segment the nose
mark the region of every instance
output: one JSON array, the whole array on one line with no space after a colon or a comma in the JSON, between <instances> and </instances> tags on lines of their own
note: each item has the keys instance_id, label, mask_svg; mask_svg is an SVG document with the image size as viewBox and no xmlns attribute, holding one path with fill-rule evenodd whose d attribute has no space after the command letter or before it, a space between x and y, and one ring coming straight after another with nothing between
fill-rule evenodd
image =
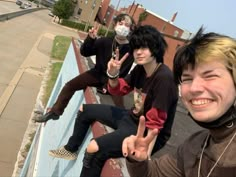
<instances>
[{"instance_id":1,"label":"nose","mask_svg":"<svg viewBox=\"0 0 236 177\"><path fill-rule=\"evenodd\" d=\"M203 79L199 77L197 77L193 78L193 79L190 86L190 91L194 93L195 92L202 92L204 88L204 80Z\"/></svg>"}]
</instances>

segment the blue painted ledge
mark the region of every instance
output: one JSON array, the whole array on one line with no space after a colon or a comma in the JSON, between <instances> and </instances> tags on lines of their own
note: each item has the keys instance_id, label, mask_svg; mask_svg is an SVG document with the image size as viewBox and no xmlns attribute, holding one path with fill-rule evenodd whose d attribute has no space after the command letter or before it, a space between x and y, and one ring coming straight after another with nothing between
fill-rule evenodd
<instances>
[{"instance_id":1,"label":"blue painted ledge","mask_svg":"<svg viewBox=\"0 0 236 177\"><path fill-rule=\"evenodd\" d=\"M22 170L20 176L21 177L33 176L36 177L72 177L79 176L82 168L82 161L86 147L90 140L94 136L99 136L107 132L100 123L95 123L89 131L81 148L78 152L79 152L77 160L73 161L66 160L52 157L48 155L48 151L52 149L56 149L66 144L73 131L74 122L78 110L80 105L84 103L93 103L97 102L95 97L91 90L87 89L85 92L81 91L77 91L72 98L69 103L63 114L58 121L49 121L45 124L40 124L37 131L28 154ZM48 102L47 108L50 108L56 100L57 97L60 91L66 82L78 75L79 73L84 71L83 66L79 52L78 43L73 40L69 48L64 62L54 87ZM103 177L120 177L124 176L127 177L126 168L122 165L122 161L111 159L106 162L101 175ZM124 167L121 169L120 165ZM122 175L125 173L126 175Z\"/></svg>"}]
</instances>

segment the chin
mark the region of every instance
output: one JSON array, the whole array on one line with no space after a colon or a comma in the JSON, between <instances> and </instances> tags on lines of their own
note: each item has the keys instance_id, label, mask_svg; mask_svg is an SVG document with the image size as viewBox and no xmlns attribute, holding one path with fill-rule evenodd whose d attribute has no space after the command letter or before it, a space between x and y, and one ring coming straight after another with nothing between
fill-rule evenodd
<instances>
[{"instance_id":1,"label":"chin","mask_svg":"<svg viewBox=\"0 0 236 177\"><path fill-rule=\"evenodd\" d=\"M190 113L195 120L201 122L206 122L204 123L211 122L217 119L219 117L216 118L215 116L204 113Z\"/></svg>"}]
</instances>

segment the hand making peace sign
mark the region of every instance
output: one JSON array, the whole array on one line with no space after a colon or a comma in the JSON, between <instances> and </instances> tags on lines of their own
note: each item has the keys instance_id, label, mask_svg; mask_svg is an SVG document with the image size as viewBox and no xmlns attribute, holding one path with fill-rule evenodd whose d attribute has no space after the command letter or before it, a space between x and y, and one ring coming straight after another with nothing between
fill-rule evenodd
<instances>
[{"instance_id":1,"label":"hand making peace sign","mask_svg":"<svg viewBox=\"0 0 236 177\"><path fill-rule=\"evenodd\" d=\"M129 55L129 53L126 53L119 61L119 49L117 48L115 52L115 58L112 57L108 63L107 66L107 71L110 75L114 76L118 74L122 64L127 58Z\"/></svg>"},{"instance_id":2,"label":"hand making peace sign","mask_svg":"<svg viewBox=\"0 0 236 177\"><path fill-rule=\"evenodd\" d=\"M97 37L98 27L91 27L93 28L89 29L88 34L90 37L91 38L95 39Z\"/></svg>"},{"instance_id":3,"label":"hand making peace sign","mask_svg":"<svg viewBox=\"0 0 236 177\"><path fill-rule=\"evenodd\" d=\"M139 122L137 133L136 135L132 135L124 139L122 146L122 150L124 157L128 157L137 161L143 161L148 159L148 149L149 145L157 134L158 132L158 130L157 129L153 129L150 134L149 134L145 137L143 137L145 130L145 117L143 116L141 116Z\"/></svg>"}]
</instances>

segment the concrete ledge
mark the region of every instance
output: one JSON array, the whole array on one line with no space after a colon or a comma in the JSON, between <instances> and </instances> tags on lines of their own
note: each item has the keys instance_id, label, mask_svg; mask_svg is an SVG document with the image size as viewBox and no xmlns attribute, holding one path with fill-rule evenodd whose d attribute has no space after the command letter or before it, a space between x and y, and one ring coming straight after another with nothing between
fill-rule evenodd
<instances>
[{"instance_id":1,"label":"concrete ledge","mask_svg":"<svg viewBox=\"0 0 236 177\"><path fill-rule=\"evenodd\" d=\"M46 8L30 8L32 9L20 10L22 11L13 12L5 14L0 15L0 21L4 21L9 20L16 17L30 13L40 10L48 9Z\"/></svg>"}]
</instances>

